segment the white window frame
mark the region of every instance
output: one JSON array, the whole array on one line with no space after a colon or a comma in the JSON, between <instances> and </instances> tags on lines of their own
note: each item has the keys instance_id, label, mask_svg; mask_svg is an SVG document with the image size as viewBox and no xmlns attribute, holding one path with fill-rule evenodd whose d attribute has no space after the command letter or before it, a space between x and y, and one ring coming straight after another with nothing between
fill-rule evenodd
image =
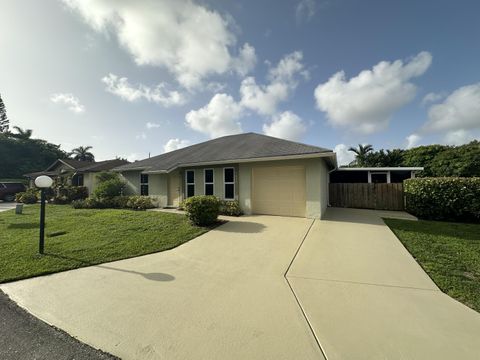
<instances>
[{"instance_id":1,"label":"white window frame","mask_svg":"<svg viewBox=\"0 0 480 360\"><path fill-rule=\"evenodd\" d=\"M144 196L148 196L150 195L149 186L149 178L150 178L149 174L140 173L140 195L142 195L142 186L147 186L147 195ZM142 182L142 178L145 174L147 177L147 182Z\"/></svg>"},{"instance_id":2,"label":"white window frame","mask_svg":"<svg viewBox=\"0 0 480 360\"><path fill-rule=\"evenodd\" d=\"M203 173L204 177L204 195L206 195L206 185L212 185L213 189L213 196L215 193L215 172L213 168L206 168ZM211 170L212 172L212 182L207 182L206 179L206 171L208 171Z\"/></svg>"},{"instance_id":3,"label":"white window frame","mask_svg":"<svg viewBox=\"0 0 480 360\"><path fill-rule=\"evenodd\" d=\"M235 200L236 198L236 186L235 182L236 178L236 172L234 167L225 167L224 166L222 175L223 177L223 199L226 200ZM233 184L233 198L226 198L225 186L228 184ZM233 182L226 182L225 179L225 170L228 169L232 169L233 171Z\"/></svg>"},{"instance_id":4,"label":"white window frame","mask_svg":"<svg viewBox=\"0 0 480 360\"><path fill-rule=\"evenodd\" d=\"M191 196L195 196L195 170L185 170L185 197L186 199L189 198L188 193L188 185L193 185L194 190L194 194ZM193 183L188 183L188 177L187 173L189 172L193 172Z\"/></svg>"},{"instance_id":5,"label":"white window frame","mask_svg":"<svg viewBox=\"0 0 480 360\"><path fill-rule=\"evenodd\" d=\"M385 174L387 177L387 183L391 183L391 176L390 171L368 171L368 183L372 183L372 174Z\"/></svg>"}]
</instances>

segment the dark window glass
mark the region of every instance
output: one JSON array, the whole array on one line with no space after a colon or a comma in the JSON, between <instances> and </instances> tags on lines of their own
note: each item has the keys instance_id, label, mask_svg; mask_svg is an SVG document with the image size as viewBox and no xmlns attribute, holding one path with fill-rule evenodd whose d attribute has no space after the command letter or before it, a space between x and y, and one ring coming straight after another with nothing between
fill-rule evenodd
<instances>
[{"instance_id":1,"label":"dark window glass","mask_svg":"<svg viewBox=\"0 0 480 360\"><path fill-rule=\"evenodd\" d=\"M187 171L186 174L187 179L187 183L194 183L194 171Z\"/></svg>"},{"instance_id":2,"label":"dark window glass","mask_svg":"<svg viewBox=\"0 0 480 360\"><path fill-rule=\"evenodd\" d=\"M205 183L211 183L215 182L213 180L214 176L213 175L213 170L211 169L207 169L209 170L205 170Z\"/></svg>"},{"instance_id":3,"label":"dark window glass","mask_svg":"<svg viewBox=\"0 0 480 360\"><path fill-rule=\"evenodd\" d=\"M74 176L72 180L72 185L75 186L83 186L84 184L84 175L82 174L78 174Z\"/></svg>"},{"instance_id":4,"label":"dark window glass","mask_svg":"<svg viewBox=\"0 0 480 360\"><path fill-rule=\"evenodd\" d=\"M214 195L214 188L213 184L205 184L205 195Z\"/></svg>"},{"instance_id":5,"label":"dark window glass","mask_svg":"<svg viewBox=\"0 0 480 360\"><path fill-rule=\"evenodd\" d=\"M141 184L148 184L148 174L141 174L140 176L140 180Z\"/></svg>"},{"instance_id":6,"label":"dark window glass","mask_svg":"<svg viewBox=\"0 0 480 360\"><path fill-rule=\"evenodd\" d=\"M234 199L234 184L225 184L225 198L228 199Z\"/></svg>"},{"instance_id":7,"label":"dark window glass","mask_svg":"<svg viewBox=\"0 0 480 360\"><path fill-rule=\"evenodd\" d=\"M146 196L150 195L148 193L148 185L141 185L140 188L140 192L142 196Z\"/></svg>"},{"instance_id":8,"label":"dark window glass","mask_svg":"<svg viewBox=\"0 0 480 360\"><path fill-rule=\"evenodd\" d=\"M234 169L232 168L228 168L224 169L224 182L234 182Z\"/></svg>"},{"instance_id":9,"label":"dark window glass","mask_svg":"<svg viewBox=\"0 0 480 360\"><path fill-rule=\"evenodd\" d=\"M191 185L187 185L187 197L190 197L195 195L194 186L193 184L189 184Z\"/></svg>"},{"instance_id":10,"label":"dark window glass","mask_svg":"<svg viewBox=\"0 0 480 360\"><path fill-rule=\"evenodd\" d=\"M371 176L371 182L374 183L387 183L387 174L382 174L376 173L378 174L372 173Z\"/></svg>"}]
</instances>

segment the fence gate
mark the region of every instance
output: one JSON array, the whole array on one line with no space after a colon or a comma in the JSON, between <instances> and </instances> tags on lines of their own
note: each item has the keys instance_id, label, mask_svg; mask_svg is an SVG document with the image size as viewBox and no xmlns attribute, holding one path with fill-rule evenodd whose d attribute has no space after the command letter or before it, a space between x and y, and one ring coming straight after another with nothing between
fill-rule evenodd
<instances>
[{"instance_id":1,"label":"fence gate","mask_svg":"<svg viewBox=\"0 0 480 360\"><path fill-rule=\"evenodd\" d=\"M383 210L404 210L403 183L329 183L329 199L330 205L336 207L359 208Z\"/></svg>"}]
</instances>

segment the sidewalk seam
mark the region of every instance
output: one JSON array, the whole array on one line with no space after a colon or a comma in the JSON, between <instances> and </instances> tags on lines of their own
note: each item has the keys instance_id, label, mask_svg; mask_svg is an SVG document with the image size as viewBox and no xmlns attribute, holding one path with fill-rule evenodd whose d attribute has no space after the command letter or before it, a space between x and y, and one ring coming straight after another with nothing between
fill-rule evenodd
<instances>
[{"instance_id":1,"label":"sidewalk seam","mask_svg":"<svg viewBox=\"0 0 480 360\"><path fill-rule=\"evenodd\" d=\"M315 222L315 218L310 225L302 240L295 253L292 259L283 276L291 291L295 299L310 330L315 340L320 351L325 359L325 360L329 360L309 320L306 313L301 304L298 297L288 279L287 275L307 237L312 227Z\"/></svg>"}]
</instances>

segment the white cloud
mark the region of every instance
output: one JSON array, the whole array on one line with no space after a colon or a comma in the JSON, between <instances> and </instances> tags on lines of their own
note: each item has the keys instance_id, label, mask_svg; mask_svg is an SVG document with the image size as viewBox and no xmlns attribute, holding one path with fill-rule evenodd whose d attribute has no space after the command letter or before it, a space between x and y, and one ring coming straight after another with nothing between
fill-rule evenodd
<instances>
[{"instance_id":1,"label":"white cloud","mask_svg":"<svg viewBox=\"0 0 480 360\"><path fill-rule=\"evenodd\" d=\"M182 148L190 145L190 141L188 140L183 140L176 138L172 138L174 139L169 139L167 143L164 146L164 152L168 152Z\"/></svg>"},{"instance_id":2,"label":"white cloud","mask_svg":"<svg viewBox=\"0 0 480 360\"><path fill-rule=\"evenodd\" d=\"M217 12L190 0L168 0L160 1L152 0L130 1L102 0L62 0L68 7L81 15L88 25L97 31L106 34L114 33L118 39L120 46L128 51L138 65L151 65L165 68L175 76L178 82L187 88L192 89L202 84L203 79L210 75L223 74L235 67L243 72L251 65L253 48L247 44L241 49L238 61L230 53L236 42L236 38L233 32L230 17L221 15ZM239 62L244 64L238 68Z\"/></svg>"},{"instance_id":3,"label":"white cloud","mask_svg":"<svg viewBox=\"0 0 480 360\"><path fill-rule=\"evenodd\" d=\"M421 130L424 132L452 132L460 130L467 130L480 129L480 83L475 84L462 87L452 92L442 103L431 106L428 112L428 120Z\"/></svg>"},{"instance_id":4,"label":"white cloud","mask_svg":"<svg viewBox=\"0 0 480 360\"><path fill-rule=\"evenodd\" d=\"M355 154L352 152L348 150L348 146L344 144L337 144L334 149L335 154L336 152L338 165L347 165L352 162L355 158Z\"/></svg>"},{"instance_id":5,"label":"white cloud","mask_svg":"<svg viewBox=\"0 0 480 360\"><path fill-rule=\"evenodd\" d=\"M138 140L145 140L147 137L146 133L142 132L142 133L136 135L135 138Z\"/></svg>"},{"instance_id":6,"label":"white cloud","mask_svg":"<svg viewBox=\"0 0 480 360\"><path fill-rule=\"evenodd\" d=\"M309 21L315 14L317 10L317 4L315 0L301 0L297 5L295 9L295 15L297 23L299 23L303 21L304 20Z\"/></svg>"},{"instance_id":7,"label":"white cloud","mask_svg":"<svg viewBox=\"0 0 480 360\"><path fill-rule=\"evenodd\" d=\"M304 123L301 118L292 112L288 111L283 112L283 113L273 116L273 121L269 124L263 124L263 132L267 135L275 137L280 138L286 139L294 141L298 141L302 138L306 131L306 127Z\"/></svg>"},{"instance_id":8,"label":"white cloud","mask_svg":"<svg viewBox=\"0 0 480 360\"><path fill-rule=\"evenodd\" d=\"M79 99L72 94L70 93L57 93L51 95L50 99L53 103L60 104L67 106L67 109L77 114L85 112L85 106L81 104Z\"/></svg>"},{"instance_id":9,"label":"white cloud","mask_svg":"<svg viewBox=\"0 0 480 360\"><path fill-rule=\"evenodd\" d=\"M238 58L234 59L232 65L234 69L239 75L244 76L246 75L255 67L257 60L255 49L254 47L247 43L245 43L243 47L240 49Z\"/></svg>"},{"instance_id":10,"label":"white cloud","mask_svg":"<svg viewBox=\"0 0 480 360\"><path fill-rule=\"evenodd\" d=\"M161 83L152 88L142 84L132 85L128 82L128 78L124 77L119 77L116 75L110 73L109 75L102 78L102 82L106 84L106 91L118 96L124 100L132 102L142 99L159 104L165 107L176 106L183 105L186 101L185 97L181 92L169 90L166 89L167 85L165 83Z\"/></svg>"},{"instance_id":11,"label":"white cloud","mask_svg":"<svg viewBox=\"0 0 480 360\"><path fill-rule=\"evenodd\" d=\"M132 153L127 155L124 157L128 160L126 161L132 162L143 159L146 157L138 153Z\"/></svg>"},{"instance_id":12,"label":"white cloud","mask_svg":"<svg viewBox=\"0 0 480 360\"><path fill-rule=\"evenodd\" d=\"M406 141L407 143L406 148L409 149L414 147L418 145L422 137L420 135L413 133L406 137Z\"/></svg>"},{"instance_id":13,"label":"white cloud","mask_svg":"<svg viewBox=\"0 0 480 360\"><path fill-rule=\"evenodd\" d=\"M298 75L305 76L307 73L302 62L303 56L301 52L297 51L283 57L277 65L269 70L268 77L269 83L266 85L258 85L254 77L248 77L242 81L240 89L241 101L242 105L263 115L272 115L276 112L279 103L286 100L298 85Z\"/></svg>"},{"instance_id":14,"label":"white cloud","mask_svg":"<svg viewBox=\"0 0 480 360\"><path fill-rule=\"evenodd\" d=\"M409 81L414 78L420 76L429 68L432 60L431 54L427 52L422 52L405 63L401 60L391 62L383 61L374 66L372 70L365 70L347 81L344 71L337 72L325 83L318 85L314 94L318 109L327 113L328 121L333 125L339 127L345 127L357 132L368 134L380 131L386 128L393 113L413 99L416 93L416 86Z\"/></svg>"},{"instance_id":15,"label":"white cloud","mask_svg":"<svg viewBox=\"0 0 480 360\"><path fill-rule=\"evenodd\" d=\"M208 135L212 138L242 132L241 124L238 120L242 114L242 108L230 95L224 94L215 94L207 105L197 110L193 110L186 114L186 123L192 129Z\"/></svg>"},{"instance_id":16,"label":"white cloud","mask_svg":"<svg viewBox=\"0 0 480 360\"><path fill-rule=\"evenodd\" d=\"M157 123L147 122L146 124L146 128L148 129L159 128L161 127L161 125Z\"/></svg>"},{"instance_id":17,"label":"white cloud","mask_svg":"<svg viewBox=\"0 0 480 360\"><path fill-rule=\"evenodd\" d=\"M431 92L427 94L426 94L422 100L422 105L426 105L429 103L433 103L445 98L446 94L444 93L437 93Z\"/></svg>"},{"instance_id":18,"label":"white cloud","mask_svg":"<svg viewBox=\"0 0 480 360\"><path fill-rule=\"evenodd\" d=\"M461 130L450 131L445 135L444 140L447 144L454 145L461 145L469 142L475 139L475 138L474 134L470 131L470 132L463 129L459 129Z\"/></svg>"}]
</instances>

